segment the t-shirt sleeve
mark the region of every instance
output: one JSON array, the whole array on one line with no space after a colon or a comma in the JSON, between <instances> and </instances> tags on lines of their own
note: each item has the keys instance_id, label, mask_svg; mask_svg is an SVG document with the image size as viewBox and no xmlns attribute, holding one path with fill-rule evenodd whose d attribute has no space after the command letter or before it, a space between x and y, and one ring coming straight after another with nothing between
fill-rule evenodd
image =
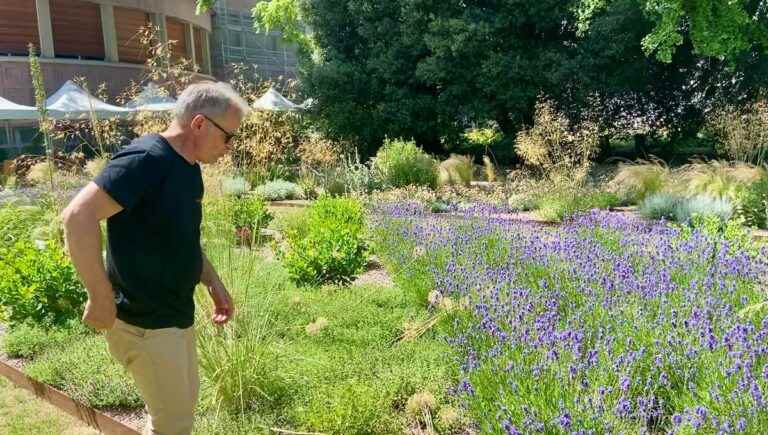
<instances>
[{"instance_id":1,"label":"t-shirt sleeve","mask_svg":"<svg viewBox=\"0 0 768 435\"><path fill-rule=\"evenodd\" d=\"M129 210L133 208L146 193L158 187L161 182L164 173L161 158L153 155L146 151L119 153L113 157L95 179L94 183L108 194L125 209Z\"/></svg>"}]
</instances>

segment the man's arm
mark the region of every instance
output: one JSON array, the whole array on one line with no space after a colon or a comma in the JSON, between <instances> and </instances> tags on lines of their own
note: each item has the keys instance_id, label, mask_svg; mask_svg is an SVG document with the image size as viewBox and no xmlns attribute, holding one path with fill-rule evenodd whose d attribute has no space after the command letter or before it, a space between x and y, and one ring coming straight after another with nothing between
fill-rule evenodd
<instances>
[{"instance_id":1,"label":"man's arm","mask_svg":"<svg viewBox=\"0 0 768 435\"><path fill-rule=\"evenodd\" d=\"M230 320L234 314L234 305L230 295L214 268L203 251L202 255L203 259L203 270L201 276L201 281L208 289L210 295L214 303L215 311L212 319L215 324L224 324Z\"/></svg>"},{"instance_id":2,"label":"man's arm","mask_svg":"<svg viewBox=\"0 0 768 435\"><path fill-rule=\"evenodd\" d=\"M100 221L120 212L122 208L117 202L95 184L91 182L79 192L62 213L68 250L73 263L85 286L88 295L88 299L83 317L85 323L97 329L109 329L113 326L116 316L113 290L104 266L102 254Z\"/></svg>"}]
</instances>

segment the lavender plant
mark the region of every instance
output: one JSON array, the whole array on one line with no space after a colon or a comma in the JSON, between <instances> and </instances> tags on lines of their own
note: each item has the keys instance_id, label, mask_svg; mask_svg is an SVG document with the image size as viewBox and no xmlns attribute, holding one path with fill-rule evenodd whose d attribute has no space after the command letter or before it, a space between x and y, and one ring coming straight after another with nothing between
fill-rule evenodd
<instances>
[{"instance_id":1,"label":"lavender plant","mask_svg":"<svg viewBox=\"0 0 768 435\"><path fill-rule=\"evenodd\" d=\"M429 283L444 298L470 298L471 312L455 316L449 339L460 355L460 380L452 392L482 433L760 433L768 424L768 410L764 396L768 387L768 318L762 310L746 318L737 313L766 299L758 284L768 271L764 251L744 246L743 234L682 227L595 211L573 219L558 229L538 227L473 211L466 213L463 220L425 214L422 208L403 203L379 205L371 216L375 250L395 276Z\"/></svg>"}]
</instances>

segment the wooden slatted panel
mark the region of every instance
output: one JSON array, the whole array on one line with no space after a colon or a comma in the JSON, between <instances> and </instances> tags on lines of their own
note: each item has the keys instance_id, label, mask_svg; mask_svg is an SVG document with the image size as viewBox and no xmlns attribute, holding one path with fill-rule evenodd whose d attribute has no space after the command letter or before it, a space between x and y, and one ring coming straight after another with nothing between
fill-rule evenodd
<instances>
[{"instance_id":1,"label":"wooden slatted panel","mask_svg":"<svg viewBox=\"0 0 768 435\"><path fill-rule=\"evenodd\" d=\"M144 11L119 7L114 7L115 23L118 48L118 57L121 62L136 63L144 63L148 57L146 51L141 45L138 33L140 28L144 27L150 23L150 17L148 13Z\"/></svg>"},{"instance_id":2,"label":"wooden slatted panel","mask_svg":"<svg viewBox=\"0 0 768 435\"><path fill-rule=\"evenodd\" d=\"M176 41L173 47L173 51L174 57L181 58L187 58L187 40L185 24L181 21L168 17L166 20L167 37L169 41L174 40Z\"/></svg>"},{"instance_id":3,"label":"wooden slatted panel","mask_svg":"<svg viewBox=\"0 0 768 435\"><path fill-rule=\"evenodd\" d=\"M203 41L205 37L205 32L202 28L194 27L194 40L195 56L197 65L202 69L205 64L203 57Z\"/></svg>"},{"instance_id":4,"label":"wooden slatted panel","mask_svg":"<svg viewBox=\"0 0 768 435\"><path fill-rule=\"evenodd\" d=\"M28 53L27 47L29 43L36 45L39 54L40 47L35 4L35 0L2 0L0 3L0 54L12 54L23 55Z\"/></svg>"},{"instance_id":5,"label":"wooden slatted panel","mask_svg":"<svg viewBox=\"0 0 768 435\"><path fill-rule=\"evenodd\" d=\"M98 4L77 0L50 0L50 7L54 44L54 52L57 57L78 57L98 59L104 59L105 55L102 31L100 8Z\"/></svg>"}]
</instances>

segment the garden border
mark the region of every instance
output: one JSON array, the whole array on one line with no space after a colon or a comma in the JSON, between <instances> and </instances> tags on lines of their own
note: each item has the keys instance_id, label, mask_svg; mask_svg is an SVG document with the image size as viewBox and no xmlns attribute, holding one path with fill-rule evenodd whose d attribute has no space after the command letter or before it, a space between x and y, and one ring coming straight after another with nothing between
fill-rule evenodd
<instances>
[{"instance_id":1,"label":"garden border","mask_svg":"<svg viewBox=\"0 0 768 435\"><path fill-rule=\"evenodd\" d=\"M137 429L127 425L89 406L83 404L47 384L34 380L20 370L0 359L0 374L16 386L32 392L36 397L43 400L76 418L91 427L107 435L136 435L140 433Z\"/></svg>"}]
</instances>

